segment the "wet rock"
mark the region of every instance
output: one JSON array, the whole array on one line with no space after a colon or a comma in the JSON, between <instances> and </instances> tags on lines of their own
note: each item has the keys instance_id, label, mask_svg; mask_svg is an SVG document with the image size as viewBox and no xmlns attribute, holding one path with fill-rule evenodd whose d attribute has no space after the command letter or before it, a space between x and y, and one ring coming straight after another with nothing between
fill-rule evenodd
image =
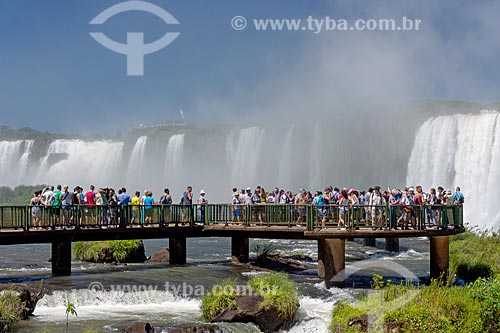
<instances>
[{"instance_id":1,"label":"wet rock","mask_svg":"<svg viewBox=\"0 0 500 333\"><path fill-rule=\"evenodd\" d=\"M134 324L126 328L125 331L127 333L153 333L155 332L154 327L151 326L151 324L143 322L137 322L139 323L134 323Z\"/></svg>"},{"instance_id":2,"label":"wet rock","mask_svg":"<svg viewBox=\"0 0 500 333\"><path fill-rule=\"evenodd\" d=\"M291 272L302 271L313 268L314 266L310 264L305 263L304 261L313 262L312 258L305 256L284 256L277 254L268 254L266 255L262 255L257 258L254 264L256 266L269 269L275 271L281 271L289 273Z\"/></svg>"},{"instance_id":3,"label":"wet rock","mask_svg":"<svg viewBox=\"0 0 500 333\"><path fill-rule=\"evenodd\" d=\"M264 333L276 332L286 321L279 317L277 308L273 306L266 307L265 309L259 309L259 305L263 299L260 295L241 295L236 298L237 309L226 309L218 316L211 321L216 322L220 321L225 322L255 323Z\"/></svg>"},{"instance_id":4,"label":"wet rock","mask_svg":"<svg viewBox=\"0 0 500 333\"><path fill-rule=\"evenodd\" d=\"M238 258L239 257L237 257L233 255L232 257L231 255L231 264L234 265L243 265Z\"/></svg>"},{"instance_id":5,"label":"wet rock","mask_svg":"<svg viewBox=\"0 0 500 333\"><path fill-rule=\"evenodd\" d=\"M157 252L151 256L148 260L148 262L154 262L169 263L169 249L165 247L163 247Z\"/></svg>"},{"instance_id":6,"label":"wet rock","mask_svg":"<svg viewBox=\"0 0 500 333\"><path fill-rule=\"evenodd\" d=\"M355 328L357 332L367 332L368 330L369 324L368 319L368 315L363 315L356 318L355 318L348 323L348 326Z\"/></svg>"},{"instance_id":7,"label":"wet rock","mask_svg":"<svg viewBox=\"0 0 500 333\"><path fill-rule=\"evenodd\" d=\"M391 333L397 333L401 332L402 323L395 321L392 321L384 323L384 332Z\"/></svg>"},{"instance_id":8,"label":"wet rock","mask_svg":"<svg viewBox=\"0 0 500 333\"><path fill-rule=\"evenodd\" d=\"M182 325L166 329L166 333L223 333L223 331L219 326L210 324L201 324L197 325Z\"/></svg>"}]
</instances>

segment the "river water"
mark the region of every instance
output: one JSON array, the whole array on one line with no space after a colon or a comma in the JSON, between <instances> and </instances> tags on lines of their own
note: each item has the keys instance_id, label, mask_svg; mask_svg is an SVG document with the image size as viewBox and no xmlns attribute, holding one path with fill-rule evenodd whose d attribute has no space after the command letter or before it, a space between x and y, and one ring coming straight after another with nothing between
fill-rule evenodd
<instances>
[{"instance_id":1,"label":"river water","mask_svg":"<svg viewBox=\"0 0 500 333\"><path fill-rule=\"evenodd\" d=\"M201 293L228 277L235 278L242 283L251 276L260 272L248 267L230 266L230 239L222 238L188 239L188 265L178 266L155 263L120 265L84 263L76 261L72 263L73 274L69 277L51 277L50 245L21 245L0 247L0 283L26 283L36 286L42 281L48 293L39 302L33 318L18 325L15 332L29 333L38 332L65 332L66 317L65 306L69 301L75 305L78 315L70 317L69 332L79 332L85 328L90 328L100 332L119 332L133 322L146 321L158 327L163 327L204 322L201 318L200 303ZM377 240L376 247L368 247L359 242L346 242L346 267L372 260L375 264L367 271L358 271L348 287L326 289L323 282L317 278L317 269L313 269L289 275L298 284L300 296L300 308L294 321L281 332L295 333L304 332L327 332L333 306L340 300L353 301L363 287L367 286L373 273L397 277L397 273L387 271L388 263L407 268L421 280L429 276L429 241L424 238L412 239L400 239L400 253L391 253L384 250L384 240ZM279 240L250 240L251 257L255 255L255 249L270 244L280 253L288 255L297 254L306 255L317 261L317 241ZM253 324L220 324L225 332L261 332ZM145 240L146 255L151 255L168 244L168 240Z\"/></svg>"}]
</instances>

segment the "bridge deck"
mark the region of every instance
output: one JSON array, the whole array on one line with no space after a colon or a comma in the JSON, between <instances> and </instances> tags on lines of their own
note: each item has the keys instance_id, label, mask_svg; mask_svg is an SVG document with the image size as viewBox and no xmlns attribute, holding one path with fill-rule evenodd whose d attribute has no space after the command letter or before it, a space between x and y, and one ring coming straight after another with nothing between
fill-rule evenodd
<instances>
[{"instance_id":1,"label":"bridge deck","mask_svg":"<svg viewBox=\"0 0 500 333\"><path fill-rule=\"evenodd\" d=\"M148 227L144 228L140 227L115 228L105 229L97 228L85 229L69 228L65 230L42 230L30 231L9 229L0 231L0 245L26 244L37 243L49 243L65 241L73 242L78 241L141 239L160 239L174 237L194 238L199 237L228 237L241 236L247 238L286 239L319 240L317 239L334 238L344 239L351 238L399 238L445 236L453 235L463 232L462 228L439 230L373 230L369 228L361 228L357 230L344 230L330 229L314 231L309 231L304 227L258 226L208 225L206 226Z\"/></svg>"}]
</instances>

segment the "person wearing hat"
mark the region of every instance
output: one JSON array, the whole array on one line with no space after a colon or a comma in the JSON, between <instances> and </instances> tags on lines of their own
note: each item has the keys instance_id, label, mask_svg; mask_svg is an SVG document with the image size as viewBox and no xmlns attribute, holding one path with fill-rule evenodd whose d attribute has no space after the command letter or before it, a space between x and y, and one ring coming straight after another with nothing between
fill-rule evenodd
<instances>
[{"instance_id":1,"label":"person wearing hat","mask_svg":"<svg viewBox=\"0 0 500 333\"><path fill-rule=\"evenodd\" d=\"M240 192L236 191L233 196L232 200L232 204L233 216L232 222L240 223L241 211L241 205L242 203L240 199Z\"/></svg>"},{"instance_id":2,"label":"person wearing hat","mask_svg":"<svg viewBox=\"0 0 500 333\"><path fill-rule=\"evenodd\" d=\"M200 221L199 225L204 225L205 221L205 210L206 206L208 203L208 201L205 196L206 192L203 190L200 191L200 196L198 200L198 203L200 211Z\"/></svg>"}]
</instances>

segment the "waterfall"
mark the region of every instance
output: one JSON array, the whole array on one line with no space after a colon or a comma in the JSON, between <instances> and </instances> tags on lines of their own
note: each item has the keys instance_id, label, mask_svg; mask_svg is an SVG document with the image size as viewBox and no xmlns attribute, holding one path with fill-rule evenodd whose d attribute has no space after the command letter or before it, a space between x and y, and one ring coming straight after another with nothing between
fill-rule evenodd
<instances>
[{"instance_id":1,"label":"waterfall","mask_svg":"<svg viewBox=\"0 0 500 333\"><path fill-rule=\"evenodd\" d=\"M311 142L311 145L309 159L309 179L310 181L309 186L309 190L312 192L321 189L322 184L321 183L321 148L320 127L318 121L315 124Z\"/></svg>"},{"instance_id":2,"label":"waterfall","mask_svg":"<svg viewBox=\"0 0 500 333\"><path fill-rule=\"evenodd\" d=\"M16 141L0 141L0 185L15 186L23 184L27 184L27 175L29 155L33 146L33 140L20 140Z\"/></svg>"},{"instance_id":3,"label":"waterfall","mask_svg":"<svg viewBox=\"0 0 500 333\"><path fill-rule=\"evenodd\" d=\"M127 186L134 184L139 179L143 176L144 170L144 160L145 152L147 141L147 136L142 136L137 139L135 144L131 153L128 165L127 172Z\"/></svg>"},{"instance_id":4,"label":"waterfall","mask_svg":"<svg viewBox=\"0 0 500 333\"><path fill-rule=\"evenodd\" d=\"M116 175L121 163L123 142L99 141L67 140L56 140L50 144L47 153L41 160L39 164L35 179L35 183L52 185L59 184L67 184L71 186L82 185L87 185L91 183L105 186L116 181Z\"/></svg>"},{"instance_id":5,"label":"waterfall","mask_svg":"<svg viewBox=\"0 0 500 333\"><path fill-rule=\"evenodd\" d=\"M250 186L256 186L259 181L258 174L258 169L262 162L260 159L260 155L264 139L265 130L258 127L252 127L243 129L238 132L231 130L228 135L226 141L226 159L229 165L231 172L231 178L232 182L231 186L241 187Z\"/></svg>"},{"instance_id":6,"label":"waterfall","mask_svg":"<svg viewBox=\"0 0 500 333\"><path fill-rule=\"evenodd\" d=\"M172 189L181 190L182 180L185 176L183 173L183 164L184 142L184 134L178 134L172 136L169 140L166 150L165 159L165 175L166 185Z\"/></svg>"},{"instance_id":7,"label":"waterfall","mask_svg":"<svg viewBox=\"0 0 500 333\"><path fill-rule=\"evenodd\" d=\"M280 159L279 166L278 179L278 183L281 188L288 188L292 185L293 179L292 180L293 160L293 148L292 143L293 135L295 124L292 124L286 134L283 144Z\"/></svg>"},{"instance_id":8,"label":"waterfall","mask_svg":"<svg viewBox=\"0 0 500 333\"><path fill-rule=\"evenodd\" d=\"M500 117L497 111L482 111L478 114L441 116L429 119L421 127L417 133L408 165L407 184L412 185L422 185L426 191L431 187L442 186L453 191L456 186L460 186L466 198L464 208L464 222L468 222L472 226L476 225L482 230L500 230L500 214L496 206L496 197L500 183Z\"/></svg>"},{"instance_id":9,"label":"waterfall","mask_svg":"<svg viewBox=\"0 0 500 333\"><path fill-rule=\"evenodd\" d=\"M34 140L26 140L24 143L24 150L20 158L19 157L18 169L17 178L16 180L17 184L27 184L28 182L28 176L29 158L34 144Z\"/></svg>"}]
</instances>

